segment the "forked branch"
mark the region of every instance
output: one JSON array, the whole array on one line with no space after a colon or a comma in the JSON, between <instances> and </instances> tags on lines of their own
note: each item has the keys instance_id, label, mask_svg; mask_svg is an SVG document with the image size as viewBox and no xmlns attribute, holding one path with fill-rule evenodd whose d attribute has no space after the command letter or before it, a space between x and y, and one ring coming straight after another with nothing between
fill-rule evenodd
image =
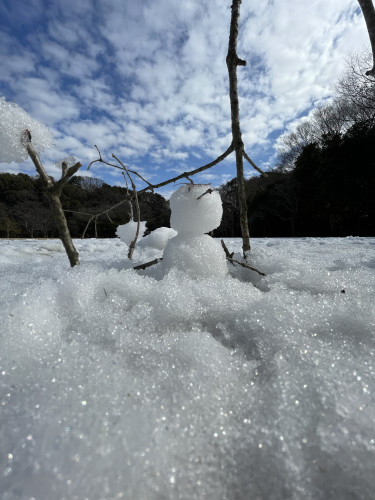
<instances>
[{"instance_id":1,"label":"forked branch","mask_svg":"<svg viewBox=\"0 0 375 500\"><path fill-rule=\"evenodd\" d=\"M71 267L79 264L79 255L73 244L60 198L63 187L68 181L78 170L82 164L77 163L68 169L66 163L62 170L62 176L56 183L52 177L48 176L40 159L39 156L33 146L31 133L26 129L22 137L22 141L42 181L45 193L48 200L53 217L58 228L60 238L67 254Z\"/></svg>"}]
</instances>

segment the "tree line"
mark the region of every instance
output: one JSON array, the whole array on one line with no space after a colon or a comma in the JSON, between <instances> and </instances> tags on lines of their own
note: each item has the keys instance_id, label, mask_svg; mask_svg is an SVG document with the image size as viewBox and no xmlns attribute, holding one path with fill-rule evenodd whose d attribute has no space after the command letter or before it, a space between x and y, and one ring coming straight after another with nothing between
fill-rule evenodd
<instances>
[{"instance_id":1,"label":"tree line","mask_svg":"<svg viewBox=\"0 0 375 500\"><path fill-rule=\"evenodd\" d=\"M375 120L359 120L345 130L333 130L323 133L318 140L308 141L302 146L292 165L281 164L265 177L254 177L245 182L250 233L254 237L333 236L374 236L375 229ZM96 234L100 237L114 237L117 225L130 221L132 208L125 202L106 215L105 211L126 199L126 188L110 186L99 179L76 176L64 187L61 198L72 237L81 237L92 215L103 214L97 219ZM58 236L39 178L21 174L6 174L0 174L0 234L4 237L54 237ZM221 225L213 234L218 237L241 237L237 191L237 179L233 179L219 189L223 203L223 217ZM169 226L170 213L169 204L161 195L150 192L142 192L139 197L142 220L146 220L148 231L163 226ZM93 220L85 232L86 237L95 237L95 226Z\"/></svg>"},{"instance_id":2,"label":"tree line","mask_svg":"<svg viewBox=\"0 0 375 500\"><path fill-rule=\"evenodd\" d=\"M365 53L351 58L346 74L337 82L335 97L330 103L318 107L291 132L284 135L280 145L277 166L265 177L257 177L246 181L246 191L250 232L254 237L275 236L346 236L351 235L374 236L375 230L375 78L366 71L372 60L372 53ZM218 236L239 236L238 218L238 205L236 201L236 180L234 179L220 188L223 201L224 213L222 224L217 231Z\"/></svg>"},{"instance_id":3,"label":"tree line","mask_svg":"<svg viewBox=\"0 0 375 500\"><path fill-rule=\"evenodd\" d=\"M337 84L335 98L328 104L318 107L291 132L284 135L280 145L277 166L264 177L254 177L245 181L245 191L248 210L247 214L250 233L253 237L302 236L345 236L350 235L369 236L375 233L375 78L364 71L373 56L369 53L351 58L346 74ZM133 214L133 202L127 201L127 188L110 186L99 179L76 176L68 181L62 190L61 201L72 237L115 237L116 226L128 222ZM15 175L6 173L0 175L0 237L58 237L57 230L52 218L41 179L23 174ZM218 237L241 237L237 177L219 188L223 203L223 217L221 225L213 234ZM148 231L163 226L169 226L170 213L168 201L158 194L145 190L139 196L141 219L146 220Z\"/></svg>"},{"instance_id":4,"label":"tree line","mask_svg":"<svg viewBox=\"0 0 375 500\"><path fill-rule=\"evenodd\" d=\"M126 223L131 219L134 207L128 201L115 208L112 207L127 199L127 188L109 185L100 179L75 176L63 188L61 198L62 204L72 237L77 238L82 236L110 238L115 236L117 226ZM21 237L25 238L46 237L58 237L58 230L52 217L48 202L45 196L42 182L38 176L31 177L25 174L13 174L5 173L0 175L0 235L4 237ZM144 192L139 195L139 203L143 220L148 220L148 230L152 230L158 227L169 225L170 213L168 201L160 195L150 192Z\"/></svg>"}]
</instances>

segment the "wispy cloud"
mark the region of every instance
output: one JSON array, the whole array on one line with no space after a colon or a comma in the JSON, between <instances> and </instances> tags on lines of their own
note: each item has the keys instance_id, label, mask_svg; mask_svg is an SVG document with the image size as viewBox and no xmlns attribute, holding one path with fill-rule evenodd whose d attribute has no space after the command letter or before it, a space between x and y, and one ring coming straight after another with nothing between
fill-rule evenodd
<instances>
[{"instance_id":1,"label":"wispy cloud","mask_svg":"<svg viewBox=\"0 0 375 500\"><path fill-rule=\"evenodd\" d=\"M161 0L128 2L121 0L70 0L51 2L44 0L3 0L0 5L0 40L2 51L0 78L0 94L17 103L54 131L56 147L43 155L47 166L70 153L86 165L98 155L93 146L97 144L104 155L118 154L124 162L130 162L155 182L167 178L171 170L182 171L189 165L196 167L209 161L224 151L230 143L230 113L227 72L225 61L230 17L230 2L222 0ZM243 134L247 150L262 166L269 167L274 156L277 137L298 117L309 112L314 103L331 97L336 79L344 72L344 58L368 44L366 29L356 0L298 0L274 0L261 2L242 1L238 52L249 64L238 69ZM206 173L204 177L216 185L235 174L233 158L220 167ZM94 164L91 175L103 176L107 182L118 183L121 174ZM26 165L1 165L1 171L33 170Z\"/></svg>"}]
</instances>

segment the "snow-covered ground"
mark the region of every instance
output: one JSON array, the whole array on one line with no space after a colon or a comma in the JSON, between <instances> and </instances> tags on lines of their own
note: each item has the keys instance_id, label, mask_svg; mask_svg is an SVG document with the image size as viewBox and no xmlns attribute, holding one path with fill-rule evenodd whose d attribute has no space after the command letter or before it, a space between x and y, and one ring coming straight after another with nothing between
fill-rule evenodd
<instances>
[{"instance_id":1,"label":"snow-covered ground","mask_svg":"<svg viewBox=\"0 0 375 500\"><path fill-rule=\"evenodd\" d=\"M236 270L229 264L230 277L195 279L172 268L164 278L155 266L141 272L130 269L126 245L120 240L76 240L82 265L71 270L59 240L0 241L0 295L1 317L0 348L0 491L1 500L125 499L129 500L180 499L263 499L372 499L375 494L375 238L313 239L257 239L252 242L252 265L268 274L264 279L245 269ZM160 250L138 247L133 264L149 261L161 254ZM225 240L230 251L240 251L241 240Z\"/></svg>"}]
</instances>

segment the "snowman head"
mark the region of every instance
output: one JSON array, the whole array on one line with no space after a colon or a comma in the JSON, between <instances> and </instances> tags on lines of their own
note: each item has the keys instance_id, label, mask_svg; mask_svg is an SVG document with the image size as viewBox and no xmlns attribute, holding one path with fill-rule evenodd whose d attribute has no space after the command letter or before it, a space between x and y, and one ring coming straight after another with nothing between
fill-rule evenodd
<instances>
[{"instance_id":1,"label":"snowman head","mask_svg":"<svg viewBox=\"0 0 375 500\"><path fill-rule=\"evenodd\" d=\"M181 234L199 235L211 231L220 225L223 211L220 194L216 191L207 192L210 188L210 184L184 184L176 191L172 195L170 199L171 215L171 227Z\"/></svg>"}]
</instances>

